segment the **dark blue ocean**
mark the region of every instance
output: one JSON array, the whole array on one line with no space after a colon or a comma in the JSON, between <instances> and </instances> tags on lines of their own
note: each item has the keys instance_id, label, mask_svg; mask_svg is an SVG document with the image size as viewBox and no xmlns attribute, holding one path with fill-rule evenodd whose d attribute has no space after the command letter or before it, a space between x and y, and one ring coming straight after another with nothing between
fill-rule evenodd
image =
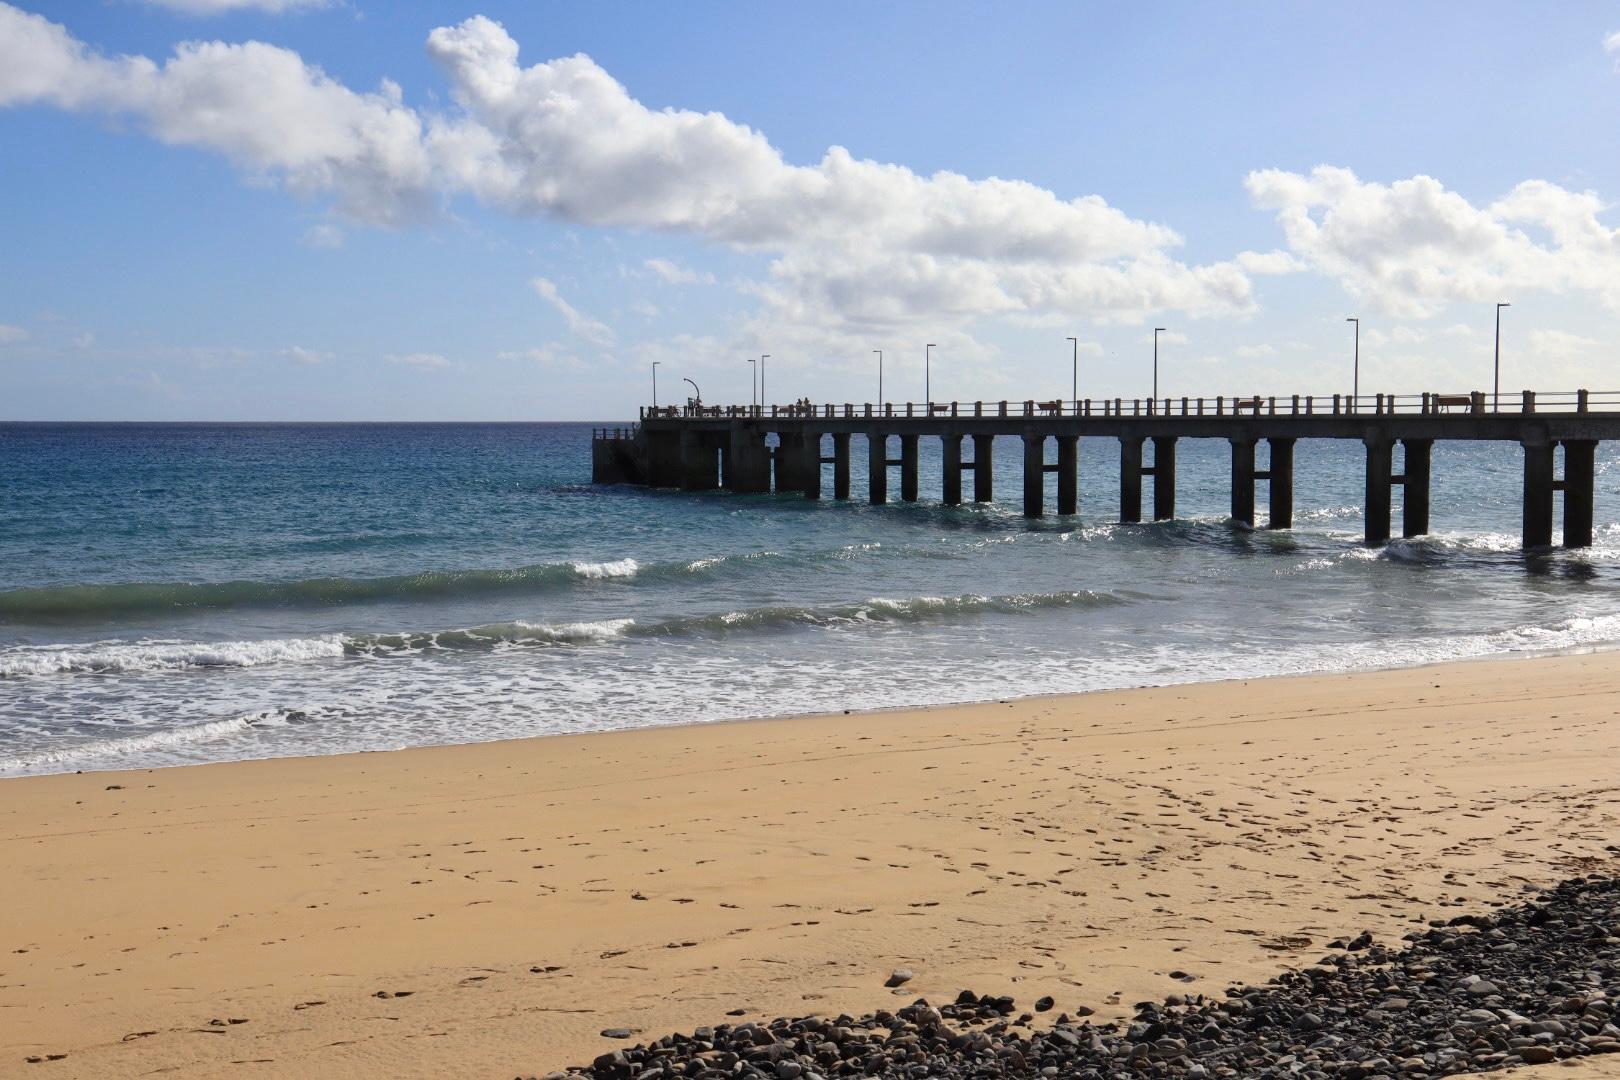
<instances>
[{"instance_id":1,"label":"dark blue ocean","mask_svg":"<svg viewBox=\"0 0 1620 1080\"><path fill-rule=\"evenodd\" d=\"M1296 530L1242 530L1227 521L1227 444L1182 441L1177 522L1117 525L1117 443L1082 442L1082 515L1028 523L1019 515L1020 446L998 447L997 504L941 508L937 444L923 440L923 501L909 505L598 488L589 483L589 425L148 425L0 424L0 773L59 771L378 749L810 712L963 701L1171 682L1406 665L1446 659L1606 645L1620 638L1620 474L1612 448L1600 447L1597 546L1588 552L1527 556L1518 551L1520 450L1508 445L1436 444L1432 536L1371 551L1360 545L1361 446L1303 440L1297 448ZM864 450L855 446L855 491L864 493Z\"/></svg>"}]
</instances>

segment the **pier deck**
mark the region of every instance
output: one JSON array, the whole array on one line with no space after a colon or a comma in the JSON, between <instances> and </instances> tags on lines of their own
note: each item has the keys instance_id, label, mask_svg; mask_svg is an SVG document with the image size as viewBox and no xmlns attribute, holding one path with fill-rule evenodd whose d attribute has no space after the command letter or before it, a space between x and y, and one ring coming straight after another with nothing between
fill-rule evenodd
<instances>
[{"instance_id":1,"label":"pier deck","mask_svg":"<svg viewBox=\"0 0 1620 1080\"><path fill-rule=\"evenodd\" d=\"M1142 521L1143 478L1152 480L1152 517L1158 521L1175 517L1175 449L1179 438L1225 438L1231 445L1231 518L1254 527L1257 483L1269 484L1269 529L1292 528L1294 444L1301 439L1360 440L1366 451L1364 519L1367 544L1387 542L1392 532L1392 488L1403 486L1401 535L1416 536L1429 532L1431 453L1435 440L1516 442L1523 448L1523 543L1529 549L1552 546L1556 496L1563 493L1563 544L1571 548L1592 544L1595 449L1602 440L1620 438L1620 392L1523 393L1492 402L1487 394L1258 397L1141 400L984 402L644 407L637 427L597 430L593 435L593 481L700 490L823 494L824 465L832 465L832 496L849 499L851 436L863 437L869 466L869 501L887 503L891 469L898 469L902 501L918 499L919 438L938 437L943 449L942 501L951 506L964 501L963 472L972 472L971 500L984 503L993 497L992 454L997 435L1023 440L1023 511L1032 518L1045 514L1046 473L1057 473L1056 513L1073 515L1078 507L1078 438L1115 437L1120 449L1120 521ZM1256 468L1256 446L1266 441L1270 466ZM1056 442L1054 460L1048 460L1047 440ZM1151 463L1143 453L1151 440Z\"/></svg>"}]
</instances>

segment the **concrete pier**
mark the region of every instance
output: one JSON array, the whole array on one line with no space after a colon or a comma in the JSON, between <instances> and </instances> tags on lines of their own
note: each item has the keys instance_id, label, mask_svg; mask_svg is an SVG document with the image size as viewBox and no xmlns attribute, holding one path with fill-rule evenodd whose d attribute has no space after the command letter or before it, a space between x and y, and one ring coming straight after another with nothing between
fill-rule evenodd
<instances>
[{"instance_id":1,"label":"concrete pier","mask_svg":"<svg viewBox=\"0 0 1620 1080\"><path fill-rule=\"evenodd\" d=\"M831 463L834 496L850 495L850 439L857 434L867 439L870 500L887 502L890 468L900 467L900 497L907 502L920 498L920 437L941 439L942 502L953 507L967 498L963 472L972 471L974 502L993 499L994 438L1018 436L1024 443L1022 507L1032 517L1047 513L1046 473L1057 473L1055 510L1070 515L1080 508L1079 459L1082 436L1113 438L1120 443L1120 521L1142 521L1142 477L1153 477L1153 518L1165 521L1176 514L1178 440L1192 438L1226 439L1231 453L1231 517L1246 526L1256 526L1256 482L1269 483L1269 529L1293 527L1295 446L1299 439L1359 440L1365 452L1364 539L1381 545L1392 536L1392 489L1403 488L1401 535L1420 536L1429 532L1434 442L1448 440L1516 442L1523 453L1523 542L1530 549L1552 544L1559 491L1563 493L1563 544L1578 548L1593 543L1596 447L1604 439L1620 439L1620 394L1583 392L1504 394L1500 402L1482 392L1365 397L1240 395L1201 399L986 402L931 404L740 406L642 409L640 425L593 431L592 468L596 482L752 493L770 490L816 498L822 494L823 466ZM1256 447L1266 441L1268 465L1256 469ZM899 457L890 457L889 435L899 437ZM1153 439L1152 464L1144 464L1144 442ZM1056 441L1055 461L1048 461L1047 438ZM1393 471L1399 443L1401 473Z\"/></svg>"},{"instance_id":2,"label":"concrete pier","mask_svg":"<svg viewBox=\"0 0 1620 1080\"><path fill-rule=\"evenodd\" d=\"M960 434L948 434L941 436L942 452L942 504L949 506L961 505L962 500L962 476L963 466L961 454L964 437Z\"/></svg>"},{"instance_id":3,"label":"concrete pier","mask_svg":"<svg viewBox=\"0 0 1620 1080\"><path fill-rule=\"evenodd\" d=\"M1176 488L1176 436L1154 436L1152 440L1154 447L1154 458L1152 467L1153 485L1153 516L1155 521L1173 520L1175 516Z\"/></svg>"},{"instance_id":4,"label":"concrete pier","mask_svg":"<svg viewBox=\"0 0 1620 1080\"><path fill-rule=\"evenodd\" d=\"M1123 523L1139 523L1141 519L1142 484L1141 479L1143 473L1142 456L1144 437L1132 435L1120 437L1120 509L1119 520Z\"/></svg>"},{"instance_id":5,"label":"concrete pier","mask_svg":"<svg viewBox=\"0 0 1620 1080\"><path fill-rule=\"evenodd\" d=\"M978 503L987 503L993 501L993 448L994 434L976 434L972 435L974 450L974 460L972 466L974 473L974 501Z\"/></svg>"}]
</instances>

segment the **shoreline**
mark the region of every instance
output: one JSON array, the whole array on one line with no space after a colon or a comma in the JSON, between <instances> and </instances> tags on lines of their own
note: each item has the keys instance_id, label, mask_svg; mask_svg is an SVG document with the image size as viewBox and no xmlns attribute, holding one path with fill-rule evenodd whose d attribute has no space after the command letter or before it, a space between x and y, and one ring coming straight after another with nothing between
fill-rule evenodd
<instances>
[{"instance_id":1,"label":"shoreline","mask_svg":"<svg viewBox=\"0 0 1620 1080\"><path fill-rule=\"evenodd\" d=\"M0 786L10 781L52 776L147 772L273 761L302 761L476 746L523 744L533 740L614 735L645 731L829 719L837 717L879 716L1020 703L1060 701L1094 695L1302 679L1323 679L1389 672L1414 671L1477 663L1492 663L1620 652L1619 640L1568 645L1544 649L1526 649L1390 665L1218 677L1003 697L775 714L681 720L650 726L607 728L585 731L562 731L465 742L442 742L342 751L325 754L277 754L210 761L193 761L146 765L110 765L105 768L84 767L50 772L30 771L7 773L0 757ZM167 730L182 731L243 720L251 729L253 723L243 718L224 717ZM63 751L35 750L16 755L74 752L74 747ZM146 734L161 735L166 729L158 729Z\"/></svg>"},{"instance_id":2,"label":"shoreline","mask_svg":"<svg viewBox=\"0 0 1620 1080\"><path fill-rule=\"evenodd\" d=\"M15 916L0 963L0 1073L33 1055L66 1052L52 1076L171 1071L210 1076L244 1060L266 1075L508 1075L586 1063L615 1044L599 1031L626 1027L650 1037L727 1019L870 1011L924 996L943 1003L964 987L1121 1015L1134 1001L1249 982L1317 960L1327 939L1365 929L1395 941L1413 919L1480 910L1590 866L1612 865L1620 791L1607 764L1619 750L1620 652L1588 650L1379 670L1192 683L948 706L725 721L342 755L11 777L0 805L0 866L13 886ZM899 999L881 983L896 966L917 971Z\"/></svg>"}]
</instances>

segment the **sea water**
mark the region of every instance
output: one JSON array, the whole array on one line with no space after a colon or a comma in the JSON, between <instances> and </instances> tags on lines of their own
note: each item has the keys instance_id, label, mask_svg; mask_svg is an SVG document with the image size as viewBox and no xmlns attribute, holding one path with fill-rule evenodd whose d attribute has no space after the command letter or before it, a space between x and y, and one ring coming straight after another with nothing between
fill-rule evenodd
<instances>
[{"instance_id":1,"label":"sea water","mask_svg":"<svg viewBox=\"0 0 1620 1080\"><path fill-rule=\"evenodd\" d=\"M1254 531L1228 521L1229 449L1224 441L1182 440L1175 522L1118 525L1117 442L1081 440L1082 513L1028 522L1021 515L1021 441L997 440L994 504L941 507L938 440L923 439L921 500L909 505L592 486L588 425L0 424L0 775L366 750L1303 672L1352 670L1520 652L1602 646L1620 640L1620 473L1612 447L1599 447L1596 547L1529 556L1518 549L1522 452L1512 444L1435 444L1431 536L1372 549L1360 544L1363 454L1359 443L1301 440L1296 451L1296 528ZM864 453L856 439L854 494L865 495Z\"/></svg>"}]
</instances>

